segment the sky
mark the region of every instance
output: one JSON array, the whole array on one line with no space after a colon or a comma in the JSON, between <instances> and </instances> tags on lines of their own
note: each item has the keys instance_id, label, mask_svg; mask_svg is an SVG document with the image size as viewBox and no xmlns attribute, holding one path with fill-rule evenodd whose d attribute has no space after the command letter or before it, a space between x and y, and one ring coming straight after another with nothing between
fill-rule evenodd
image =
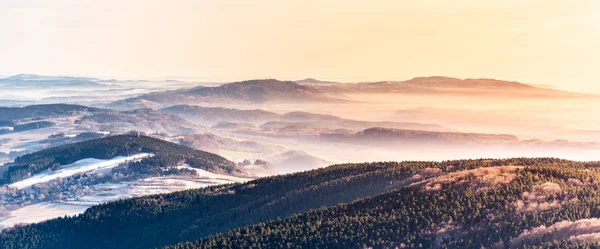
<instances>
[{"instance_id":1,"label":"sky","mask_svg":"<svg viewBox=\"0 0 600 249\"><path fill-rule=\"evenodd\" d=\"M519 81L577 91L600 92L600 0L514 0L492 1L470 0L409 0L220 0L216 1L188 0L0 0L0 75L27 73L54 75L69 75L132 79L170 77L186 77L214 81L229 81L254 78L300 79L309 77L347 82L408 79L413 77L439 75L463 78L492 78Z\"/></svg>"}]
</instances>

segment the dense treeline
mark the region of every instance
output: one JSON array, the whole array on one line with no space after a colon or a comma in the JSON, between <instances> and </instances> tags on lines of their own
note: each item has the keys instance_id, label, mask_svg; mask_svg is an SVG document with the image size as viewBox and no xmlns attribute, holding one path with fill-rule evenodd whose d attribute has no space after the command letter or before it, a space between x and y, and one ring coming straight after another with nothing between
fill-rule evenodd
<instances>
[{"instance_id":1,"label":"dense treeline","mask_svg":"<svg viewBox=\"0 0 600 249\"><path fill-rule=\"evenodd\" d=\"M517 177L510 184L483 191L462 191L449 187L442 191L429 192L407 188L349 204L314 210L284 219L236 229L210 236L194 243L188 242L168 247L172 249L245 248L597 248L597 243L565 241L543 242L544 236L514 240L525 230L543 226L549 226L561 221L573 221L600 216L600 195L597 172L585 172L553 166L545 167L536 166L517 171ZM556 207L535 212L519 212L513 206L531 188L547 182L555 183L562 187L562 192L552 198L558 199L568 197L576 200ZM568 184L575 179L585 185L574 186ZM549 228L548 233L558 231Z\"/></svg>"},{"instance_id":2,"label":"dense treeline","mask_svg":"<svg viewBox=\"0 0 600 249\"><path fill-rule=\"evenodd\" d=\"M42 223L15 228L0 235L0 248L151 248L200 239L194 243L179 244L173 248L347 248L369 246L380 248L411 247L473 248L509 240L525 229L565 219L574 219L596 215L598 211L594 207L598 194L594 170L598 167L598 163L585 163L546 158L537 159L467 160L440 162L389 162L339 165L301 173L264 178L242 184L210 187L206 188L118 201L93 207L78 217L57 219ZM425 179L434 179L450 172L503 165L520 165L527 166L510 185L479 192L472 192L446 187L448 191L424 192L412 184ZM511 205L524 191L539 183L548 181L561 183L567 195L574 195L584 201L550 212L517 215ZM461 232L452 237L437 236L431 232L444 223L459 227ZM573 187L566 184L572 178L589 185L585 187ZM432 168L440 169L432 174L423 174ZM490 212L502 214L490 219ZM485 239L477 238L479 231ZM359 198L374 197L355 202ZM248 227L243 226L267 222ZM415 178L418 173L422 178Z\"/></svg>"},{"instance_id":3,"label":"dense treeline","mask_svg":"<svg viewBox=\"0 0 600 249\"><path fill-rule=\"evenodd\" d=\"M25 119L39 119L57 116L70 115L80 112L88 111L92 112L100 110L100 109L83 106L79 105L65 104L47 104L43 105L34 105L22 107L0 107L0 121L13 121Z\"/></svg>"},{"instance_id":4,"label":"dense treeline","mask_svg":"<svg viewBox=\"0 0 600 249\"><path fill-rule=\"evenodd\" d=\"M130 165L130 169L142 172L156 170L161 167L174 166L186 163L195 168L200 168L215 172L224 172L232 174L242 174L233 162L214 154L192 149L188 147L145 136L127 135L119 135L60 146L17 157L14 162L8 165L9 169L5 171L0 183L10 183L18 181L40 172L62 165L70 164L85 158L110 159L119 156L127 156L142 153L151 153L155 155Z\"/></svg>"},{"instance_id":5,"label":"dense treeline","mask_svg":"<svg viewBox=\"0 0 600 249\"><path fill-rule=\"evenodd\" d=\"M54 122L46 121L36 121L38 122L33 122L15 125L13 128L14 128L14 132L18 132L30 130L45 128L55 126L55 124Z\"/></svg>"}]
</instances>

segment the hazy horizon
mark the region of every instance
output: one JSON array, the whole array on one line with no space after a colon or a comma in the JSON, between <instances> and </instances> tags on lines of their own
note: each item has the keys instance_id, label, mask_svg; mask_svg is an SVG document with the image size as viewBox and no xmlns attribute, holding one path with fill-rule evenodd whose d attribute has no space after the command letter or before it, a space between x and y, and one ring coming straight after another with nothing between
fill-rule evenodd
<instances>
[{"instance_id":1,"label":"hazy horizon","mask_svg":"<svg viewBox=\"0 0 600 249\"><path fill-rule=\"evenodd\" d=\"M125 79L162 78L172 76L200 78L219 82L263 78L294 80L310 77L325 80L349 82L410 79L414 77L435 75L462 78L490 78L515 81L536 85L550 85L558 89L581 92L600 92L600 72L595 69L600 57L600 5L597 1L581 0L568 2L539 0L490 2L466 0L448 2L438 1L381 1L377 5L353 1L251 1L162 1L120 1L110 0L97 2L28 0L0 3L0 29L12 39L0 39L0 75L31 73L46 75L79 75Z\"/></svg>"},{"instance_id":2,"label":"hazy horizon","mask_svg":"<svg viewBox=\"0 0 600 249\"><path fill-rule=\"evenodd\" d=\"M516 0L494 1L468 0L377 0L71 0L0 0L0 145L0 249L107 249L184 248L188 249L267 248L600 248L600 69L600 0Z\"/></svg>"},{"instance_id":3,"label":"hazy horizon","mask_svg":"<svg viewBox=\"0 0 600 249\"><path fill-rule=\"evenodd\" d=\"M486 77L458 77L446 75L422 75L418 76L389 79L371 79L354 81L341 78L332 78L306 77L297 78L287 77L276 78L272 77L229 78L215 78L203 77L181 76L168 76L146 77L131 78L123 77L100 76L94 75L85 75L71 74L51 75L32 73L18 73L16 74L0 74L0 79L25 74L45 76L56 76L93 78L103 80L110 80L114 79L124 81L163 81L172 80L181 81L187 83L202 83L223 84L248 80L263 79L275 79L285 81L296 81L310 78L322 81L328 81L340 83L365 83L372 82L395 81L399 82L421 77L445 77L463 79L492 79L506 81L512 81L521 83L536 87L573 92L585 93L600 94L600 86L592 89L575 85L568 86L557 84L548 84L526 81L511 79L506 79Z\"/></svg>"}]
</instances>

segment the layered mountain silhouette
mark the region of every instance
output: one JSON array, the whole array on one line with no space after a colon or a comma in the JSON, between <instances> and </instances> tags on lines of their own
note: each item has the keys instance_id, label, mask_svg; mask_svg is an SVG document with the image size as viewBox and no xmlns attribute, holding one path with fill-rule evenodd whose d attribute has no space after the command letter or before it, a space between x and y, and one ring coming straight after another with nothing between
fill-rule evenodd
<instances>
[{"instance_id":1,"label":"layered mountain silhouette","mask_svg":"<svg viewBox=\"0 0 600 249\"><path fill-rule=\"evenodd\" d=\"M244 110L227 108L217 107L207 107L188 105L178 105L158 110L161 112L177 115L193 122L199 123L204 125L211 126L221 122L245 122L255 124L261 124L273 120L279 119L279 114L262 110Z\"/></svg>"},{"instance_id":2,"label":"layered mountain silhouette","mask_svg":"<svg viewBox=\"0 0 600 249\"><path fill-rule=\"evenodd\" d=\"M48 104L46 105L33 105L22 107L0 107L0 121L10 121L27 120L49 118L61 116L69 116L82 113L92 113L102 111L102 109L95 108L78 105L64 104Z\"/></svg>"},{"instance_id":3,"label":"layered mountain silhouette","mask_svg":"<svg viewBox=\"0 0 600 249\"><path fill-rule=\"evenodd\" d=\"M97 129L117 132L122 133L134 130L146 133L177 134L201 132L205 130L205 127L193 124L178 116L166 113L159 112L148 108L125 111L116 111L110 110L100 111L93 114L81 118L76 122L81 126L95 127Z\"/></svg>"},{"instance_id":4,"label":"layered mountain silhouette","mask_svg":"<svg viewBox=\"0 0 600 249\"><path fill-rule=\"evenodd\" d=\"M99 79L82 77L58 76L47 76L32 74L21 74L1 79L0 80L0 86L5 87L18 87L22 88L27 87L51 87L55 88L60 87L105 87L106 85L102 84Z\"/></svg>"},{"instance_id":5,"label":"layered mountain silhouette","mask_svg":"<svg viewBox=\"0 0 600 249\"><path fill-rule=\"evenodd\" d=\"M256 126L267 130L280 129L288 127L295 127L301 129L338 129L361 130L373 127L380 127L404 129L410 129L434 131L450 131L443 126L425 123L403 122L371 121L365 121L346 119L337 116L325 114L321 114L299 111L291 112L283 114L279 114L258 109L249 110L215 107L207 107L188 105L178 105L158 110L161 112L177 115L195 123L207 126L215 126L215 128L235 129L238 128L256 128Z\"/></svg>"},{"instance_id":6,"label":"layered mountain silhouette","mask_svg":"<svg viewBox=\"0 0 600 249\"><path fill-rule=\"evenodd\" d=\"M322 134L323 139L331 141L337 141L353 143L384 145L403 144L409 146L413 146L419 144L429 144L464 145L475 144L479 145L488 144L502 144L510 142L516 142L520 140L515 136L506 134L490 134L470 133L448 132L439 132L399 129L394 129L378 127L374 127L356 133L348 134Z\"/></svg>"},{"instance_id":7,"label":"layered mountain silhouette","mask_svg":"<svg viewBox=\"0 0 600 249\"><path fill-rule=\"evenodd\" d=\"M193 88L174 91L161 92L148 94L115 102L109 106L123 108L163 106L167 106L180 104L223 103L249 103L258 104L270 102L334 102L343 100L331 97L311 86L301 85L297 83L289 81L281 81L273 79L267 79L263 80L253 80L231 83L215 87L206 87L202 86Z\"/></svg>"},{"instance_id":8,"label":"layered mountain silhouette","mask_svg":"<svg viewBox=\"0 0 600 249\"><path fill-rule=\"evenodd\" d=\"M514 81L507 81L492 79L461 79L449 77L436 76L430 77L418 77L404 81L388 81L357 83L339 84L313 84L311 85L323 92L330 93L383 93L387 94L392 93L417 94L474 94L487 96L492 95L518 97L583 97L585 96L592 97L596 95L568 92L538 87Z\"/></svg>"}]
</instances>

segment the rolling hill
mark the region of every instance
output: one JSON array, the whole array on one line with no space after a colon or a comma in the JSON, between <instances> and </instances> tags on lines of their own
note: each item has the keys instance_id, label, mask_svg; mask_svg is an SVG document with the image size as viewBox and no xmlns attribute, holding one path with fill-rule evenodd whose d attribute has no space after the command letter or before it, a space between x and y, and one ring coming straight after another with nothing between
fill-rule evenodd
<instances>
[{"instance_id":1,"label":"rolling hill","mask_svg":"<svg viewBox=\"0 0 600 249\"><path fill-rule=\"evenodd\" d=\"M265 160L275 165L277 173L286 173L303 171L327 166L333 163L309 154L303 151L291 149L283 146L268 144L252 141L243 140L241 141L229 138L222 137L209 133L204 134L197 134L180 136L178 140L180 144L188 146L195 149L211 152L218 154L231 153L243 155L244 159Z\"/></svg>"},{"instance_id":2,"label":"rolling hill","mask_svg":"<svg viewBox=\"0 0 600 249\"><path fill-rule=\"evenodd\" d=\"M312 210L302 214L236 229L210 236L193 243L189 242L167 247L171 249L220 248L224 245L228 248L423 248L597 248L600 240L597 233L600 222L597 195L598 165L588 164L579 169L571 163L550 162L550 165L521 166L499 166L458 171L420 181L403 188L352 203Z\"/></svg>"},{"instance_id":3,"label":"rolling hill","mask_svg":"<svg viewBox=\"0 0 600 249\"><path fill-rule=\"evenodd\" d=\"M450 131L443 126L425 123L405 122L375 121L366 121L347 119L332 115L312 113L300 111L296 111L283 114L279 114L258 109L249 110L215 107L207 107L188 105L178 105L158 110L162 112L179 116L198 124L209 126L213 126L218 125L217 128L225 128L224 123L251 124L270 131L294 127L301 130L309 131L345 129L346 130L362 130L374 127L381 127L403 129L435 131ZM236 129L233 125L230 129Z\"/></svg>"},{"instance_id":4,"label":"rolling hill","mask_svg":"<svg viewBox=\"0 0 600 249\"><path fill-rule=\"evenodd\" d=\"M257 109L253 110L245 110L217 107L206 107L186 105L177 105L158 110L161 112L177 115L193 122L202 124L207 126L211 126L220 122L249 123L259 125L269 121L280 119L278 114Z\"/></svg>"},{"instance_id":5,"label":"rolling hill","mask_svg":"<svg viewBox=\"0 0 600 249\"><path fill-rule=\"evenodd\" d=\"M128 156L140 153L150 153L155 155L130 166L131 169L148 172L154 170L160 170L160 168L178 166L186 163L193 167L217 173L224 173L236 175L244 174L231 162L217 155L202 151L195 150L188 147L145 136L129 135L118 135L55 147L17 157L14 162L2 167L4 169L0 183L11 183L19 181L41 172L87 158L102 159L109 159L121 156Z\"/></svg>"},{"instance_id":6,"label":"rolling hill","mask_svg":"<svg viewBox=\"0 0 600 249\"><path fill-rule=\"evenodd\" d=\"M226 84L215 87L206 87L202 86L189 89L184 89L173 91L159 92L142 95L138 97L130 98L123 100L114 102L108 107L120 108L161 107L183 104L213 104L217 103L226 104L241 104L245 103L256 104L260 104L270 102L335 102L346 101L339 99L333 98L314 88L315 87L301 85L290 81L281 81L273 79L265 79L263 80L251 80Z\"/></svg>"},{"instance_id":7,"label":"rolling hill","mask_svg":"<svg viewBox=\"0 0 600 249\"><path fill-rule=\"evenodd\" d=\"M394 129L378 127L374 127L356 133L346 134L322 134L321 139L328 141L335 141L351 143L371 144L383 146L394 145L402 145L411 146L427 144L454 145L473 145L496 144L504 144L512 142L518 142L519 140L516 136L504 134L490 134L470 133L448 132L439 132L399 129Z\"/></svg>"},{"instance_id":8,"label":"rolling hill","mask_svg":"<svg viewBox=\"0 0 600 249\"><path fill-rule=\"evenodd\" d=\"M44 223L15 228L0 234L0 245L4 248L151 248L174 244L171 248L394 248L536 248L546 245L561 245L582 246L597 245L596 228L599 224L599 164L592 162L577 162L547 158L517 158L502 160L483 159L436 162L371 163L339 165L317 170L287 175L264 178L241 184L228 185L117 201L93 207L80 216L52 220Z\"/></svg>"},{"instance_id":9,"label":"rolling hill","mask_svg":"<svg viewBox=\"0 0 600 249\"><path fill-rule=\"evenodd\" d=\"M342 84L338 82L328 81L319 80L314 78L308 78L304 79L295 81L293 81L299 84L310 85L329 85Z\"/></svg>"},{"instance_id":10,"label":"rolling hill","mask_svg":"<svg viewBox=\"0 0 600 249\"><path fill-rule=\"evenodd\" d=\"M518 97L599 97L597 95L589 94L575 93L537 87L514 81L505 81L493 79L461 79L449 77L435 76L430 77L418 77L404 81L389 81L358 83L323 85L316 84L312 86L325 93L366 93L389 94L395 93L400 94L441 94L462 95L485 96Z\"/></svg>"},{"instance_id":11,"label":"rolling hill","mask_svg":"<svg viewBox=\"0 0 600 249\"><path fill-rule=\"evenodd\" d=\"M83 106L79 105L63 104L48 104L44 105L33 105L22 107L0 107L0 121L8 121L31 120L37 120L46 118L50 118L60 116L68 116L80 114L85 113L92 113L103 110L96 108Z\"/></svg>"},{"instance_id":12,"label":"rolling hill","mask_svg":"<svg viewBox=\"0 0 600 249\"><path fill-rule=\"evenodd\" d=\"M148 108L125 111L115 111L109 110L99 111L83 117L76 121L79 126L86 127L90 127L97 130L110 131L121 133L132 131L137 131L150 134L154 133L169 134L177 134L194 133L204 131L205 127L193 124L178 116L153 110Z\"/></svg>"}]
</instances>

